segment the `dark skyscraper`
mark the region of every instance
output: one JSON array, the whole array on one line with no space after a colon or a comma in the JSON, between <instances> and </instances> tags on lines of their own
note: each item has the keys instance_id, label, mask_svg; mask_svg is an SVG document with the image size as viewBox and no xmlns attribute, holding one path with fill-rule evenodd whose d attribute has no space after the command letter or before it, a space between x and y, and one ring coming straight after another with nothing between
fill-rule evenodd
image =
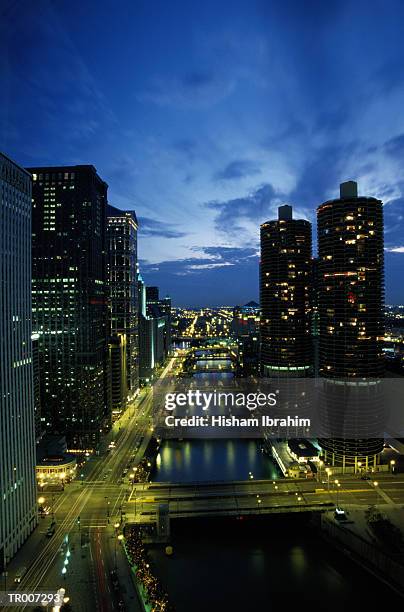
<instances>
[{"instance_id":1,"label":"dark skyscraper","mask_svg":"<svg viewBox=\"0 0 404 612\"><path fill-rule=\"evenodd\" d=\"M101 429L108 424L110 408L108 398L106 271L106 222L107 184L101 179L92 165L81 166L29 168L33 178L33 327L39 338L42 425L45 431L67 433L70 447L92 446L97 443Z\"/></svg>"},{"instance_id":2,"label":"dark skyscraper","mask_svg":"<svg viewBox=\"0 0 404 612\"><path fill-rule=\"evenodd\" d=\"M153 318L158 318L162 316L166 316L166 322L163 335L164 350L166 356L171 350L171 298L167 296L161 299L159 297L159 287L155 286L146 286L146 309L149 316Z\"/></svg>"},{"instance_id":3,"label":"dark skyscraper","mask_svg":"<svg viewBox=\"0 0 404 612\"><path fill-rule=\"evenodd\" d=\"M156 286L146 286L146 301L149 302L155 302L159 301L159 288Z\"/></svg>"},{"instance_id":4,"label":"dark skyscraper","mask_svg":"<svg viewBox=\"0 0 404 612\"><path fill-rule=\"evenodd\" d=\"M280 206L278 219L261 224L260 300L261 304L261 372L263 376L306 376L312 372L312 355L310 305L311 240L311 224L304 220L296 220L292 218L292 206Z\"/></svg>"},{"instance_id":5,"label":"dark skyscraper","mask_svg":"<svg viewBox=\"0 0 404 612\"><path fill-rule=\"evenodd\" d=\"M110 343L111 369L111 396L113 416L118 416L126 406L127 398L133 397L139 390L139 358L138 313L137 262L137 235L138 225L135 211L123 211L108 205L107 233L108 247L108 283L109 289L110 327L111 338Z\"/></svg>"},{"instance_id":6,"label":"dark skyscraper","mask_svg":"<svg viewBox=\"0 0 404 612\"><path fill-rule=\"evenodd\" d=\"M6 156L0 154L0 307L1 311L0 330L0 573L4 571L9 561L36 525L35 432L34 398L31 332L31 176Z\"/></svg>"},{"instance_id":7,"label":"dark skyscraper","mask_svg":"<svg viewBox=\"0 0 404 612\"><path fill-rule=\"evenodd\" d=\"M348 387L356 384L359 379L377 379L383 376L382 342L384 331L383 309L384 295L383 279L384 275L383 256L383 209L381 201L372 197L357 196L357 183L350 181L340 185L340 198L323 203L318 209L319 290L320 338L319 363L320 375L328 380L343 379ZM332 455L334 461L341 461L347 464L374 457L382 448L382 439L373 439L352 441L339 439L325 439L321 442L324 449Z\"/></svg>"}]
</instances>

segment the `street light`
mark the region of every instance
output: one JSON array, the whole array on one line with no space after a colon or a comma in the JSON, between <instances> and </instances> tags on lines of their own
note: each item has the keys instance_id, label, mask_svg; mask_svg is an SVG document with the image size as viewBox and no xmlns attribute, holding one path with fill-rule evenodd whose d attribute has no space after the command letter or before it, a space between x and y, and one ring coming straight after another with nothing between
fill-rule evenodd
<instances>
[{"instance_id":1,"label":"street light","mask_svg":"<svg viewBox=\"0 0 404 612\"><path fill-rule=\"evenodd\" d=\"M318 464L317 479L318 482L322 481L321 480L321 469L324 464L324 463L321 459Z\"/></svg>"},{"instance_id":2,"label":"street light","mask_svg":"<svg viewBox=\"0 0 404 612\"><path fill-rule=\"evenodd\" d=\"M379 483L377 481L373 481L373 484L375 488L376 498L376 502L375 506L377 504L378 498L377 488Z\"/></svg>"},{"instance_id":3,"label":"street light","mask_svg":"<svg viewBox=\"0 0 404 612\"><path fill-rule=\"evenodd\" d=\"M341 485L339 481L337 480L335 480L335 484L337 488L336 489L336 502L337 508L339 505L339 489Z\"/></svg>"},{"instance_id":4,"label":"street light","mask_svg":"<svg viewBox=\"0 0 404 612\"><path fill-rule=\"evenodd\" d=\"M44 510L43 505L45 502L45 497L41 496L40 496L37 501L38 501L38 511L39 511L42 518L44 517Z\"/></svg>"},{"instance_id":5,"label":"street light","mask_svg":"<svg viewBox=\"0 0 404 612\"><path fill-rule=\"evenodd\" d=\"M330 477L332 474L332 470L331 472L330 468L326 468L327 477L328 491L330 490Z\"/></svg>"},{"instance_id":6,"label":"street light","mask_svg":"<svg viewBox=\"0 0 404 612\"><path fill-rule=\"evenodd\" d=\"M116 539L115 537L114 544L114 568L116 572L117 566L117 541L122 541L124 537L123 534L119 534Z\"/></svg>"}]
</instances>

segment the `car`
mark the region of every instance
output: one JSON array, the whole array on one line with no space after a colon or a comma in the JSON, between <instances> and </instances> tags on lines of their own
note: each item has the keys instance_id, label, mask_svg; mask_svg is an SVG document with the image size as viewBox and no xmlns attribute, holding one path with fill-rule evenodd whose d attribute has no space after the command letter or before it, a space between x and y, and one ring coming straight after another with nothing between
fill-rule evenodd
<instances>
[{"instance_id":1,"label":"car","mask_svg":"<svg viewBox=\"0 0 404 612\"><path fill-rule=\"evenodd\" d=\"M14 580L15 583L20 583L25 574L27 570L27 568L25 567L23 567L19 569L16 574Z\"/></svg>"},{"instance_id":2,"label":"car","mask_svg":"<svg viewBox=\"0 0 404 612\"><path fill-rule=\"evenodd\" d=\"M55 528L54 526L50 526L47 531L46 534L47 537L51 537L53 536L55 532Z\"/></svg>"},{"instance_id":3,"label":"car","mask_svg":"<svg viewBox=\"0 0 404 612\"><path fill-rule=\"evenodd\" d=\"M347 519L345 511L341 508L337 508L339 507L335 508L335 511L334 515L337 520L342 521L346 521Z\"/></svg>"},{"instance_id":4,"label":"car","mask_svg":"<svg viewBox=\"0 0 404 612\"><path fill-rule=\"evenodd\" d=\"M364 473L361 477L361 480L371 480L371 477L369 475L365 474Z\"/></svg>"}]
</instances>

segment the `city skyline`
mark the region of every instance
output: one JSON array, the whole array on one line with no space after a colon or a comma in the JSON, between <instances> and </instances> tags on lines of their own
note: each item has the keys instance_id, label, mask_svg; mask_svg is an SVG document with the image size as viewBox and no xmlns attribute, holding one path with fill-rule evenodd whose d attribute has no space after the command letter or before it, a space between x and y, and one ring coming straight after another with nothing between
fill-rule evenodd
<instances>
[{"instance_id":1,"label":"city skyline","mask_svg":"<svg viewBox=\"0 0 404 612\"><path fill-rule=\"evenodd\" d=\"M397 608L404 597L404 183L404 78L404 3L392 0L388 7L380 0L260 0L198 3L137 0L83 2L4 0L0 7L0 435L0 610L50 607L61 612L201 612L227 609L235 612L284 606L307 610L325 606L329 612L362 607L366 598Z\"/></svg>"},{"instance_id":2,"label":"city skyline","mask_svg":"<svg viewBox=\"0 0 404 612\"><path fill-rule=\"evenodd\" d=\"M27 4L17 17L17 3L9 2L3 12L1 78L6 85L2 100L0 148L23 166L93 163L109 185L109 203L124 210L136 209L139 219L139 257L146 284L161 286L161 294L171 293L173 304L195 306L245 303L258 297L258 225L275 218L278 205L292 204L298 217L313 222L318 204L338 195L336 185L345 180L356 180L361 186L361 195L377 197L385 203L386 303L404 303L404 290L399 280L403 268L404 186L400 175L403 153L404 127L400 114L403 92L399 69L404 53L399 45L403 7L394 1L395 10L386 13L378 2L363 12L364 3L310 3L312 11L302 11L297 1L269 7L260 1L248 6L237 2L233 16L209 2L192 9L181 2L172 7L158 2L153 8L142 2L125 6L126 20L110 11L108 3L100 3L95 14L89 6L52 6L47 2L35 10ZM367 32L375 29L378 33L377 46ZM98 43L103 37L109 42L106 48ZM27 99L36 100L30 108L24 104ZM126 41L123 55L120 41ZM344 47L337 44L343 35ZM86 25L91 19L92 33ZM328 53L321 52L326 42Z\"/></svg>"}]
</instances>

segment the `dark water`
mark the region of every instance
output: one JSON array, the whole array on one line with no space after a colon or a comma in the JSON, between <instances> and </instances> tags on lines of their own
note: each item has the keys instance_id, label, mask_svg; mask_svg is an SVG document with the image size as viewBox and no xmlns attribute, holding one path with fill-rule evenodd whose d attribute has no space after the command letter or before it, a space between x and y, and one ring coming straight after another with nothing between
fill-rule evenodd
<instances>
[{"instance_id":1,"label":"dark water","mask_svg":"<svg viewBox=\"0 0 404 612\"><path fill-rule=\"evenodd\" d=\"M335 612L395 610L403 610L403 601L388 588L321 539L306 516L296 515L282 516L273 515L266 517L188 520L171 521L173 556L168 558L161 547L151 548L150 554L153 567L178 612L225 612L286 611ZM249 479L249 471L257 478L276 479L280 473L271 458L261 452L260 443L254 440L187 440L182 441L168 440L163 442L152 480L179 482ZM194 376L202 381L224 382L234 375L221 373L216 375L199 373Z\"/></svg>"},{"instance_id":2,"label":"dark water","mask_svg":"<svg viewBox=\"0 0 404 612\"><path fill-rule=\"evenodd\" d=\"M191 440L185 439L181 441L169 440L164 441L156 462L156 467L151 480L166 482L177 482L225 480L248 480L250 471L257 479L275 479L279 477L279 472L273 460L261 451L259 442L255 440L228 440L224 439L206 440L195 439Z\"/></svg>"},{"instance_id":3,"label":"dark water","mask_svg":"<svg viewBox=\"0 0 404 612\"><path fill-rule=\"evenodd\" d=\"M150 552L154 570L170 595L170 599L178 612L217 612L230 611L239 612L280 610L346 612L353 610L385 610L394 605L396 610L402 609L403 601L389 589L321 540L317 534L310 526L307 518L296 515L287 518L273 515L269 518L259 517L252 520L221 519L172 521L173 557L167 557L162 549L154 548Z\"/></svg>"}]
</instances>

